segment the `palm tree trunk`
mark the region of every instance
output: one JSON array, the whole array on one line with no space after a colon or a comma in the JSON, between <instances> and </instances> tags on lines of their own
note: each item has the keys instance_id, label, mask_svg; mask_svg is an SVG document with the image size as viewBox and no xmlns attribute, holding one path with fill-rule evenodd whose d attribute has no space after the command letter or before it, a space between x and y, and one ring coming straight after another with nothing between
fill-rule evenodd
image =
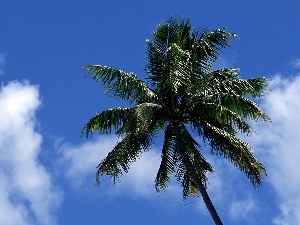
<instances>
[{"instance_id":1,"label":"palm tree trunk","mask_svg":"<svg viewBox=\"0 0 300 225\"><path fill-rule=\"evenodd\" d=\"M197 179L193 179L197 187L197 188L200 192L202 196L206 206L210 213L216 225L223 225L223 224L212 202L208 194L206 189L203 184L199 178L195 178Z\"/></svg>"}]
</instances>

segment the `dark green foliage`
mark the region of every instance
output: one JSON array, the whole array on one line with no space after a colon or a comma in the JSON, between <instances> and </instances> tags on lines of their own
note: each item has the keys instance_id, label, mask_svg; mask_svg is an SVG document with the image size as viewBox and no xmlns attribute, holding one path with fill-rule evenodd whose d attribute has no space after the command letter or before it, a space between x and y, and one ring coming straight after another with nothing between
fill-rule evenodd
<instances>
[{"instance_id":1,"label":"dark green foliage","mask_svg":"<svg viewBox=\"0 0 300 225\"><path fill-rule=\"evenodd\" d=\"M182 184L184 197L198 193L199 189L197 185L199 181L206 187L207 174L213 172L213 167L205 159L201 153L201 147L191 135L191 131L200 136L211 148L211 152L228 160L249 178L254 187L260 186L265 169L261 163L255 158L248 143L241 140L236 134L240 133L249 135L253 131L248 121L270 121L269 117L265 114L253 100L263 96L267 83L266 78L259 78L243 80L239 78L239 69L229 68L213 71L213 64L218 58L220 50L230 46L230 40L238 36L223 29L213 30L194 30L189 20L183 21L172 17L165 24L159 25L153 35L153 40L147 40L146 64L145 69L147 76L147 85L135 75L110 67L98 65L88 65L83 67L94 79L98 81L114 96L127 101L134 107L110 109L99 113L88 122L83 130L84 134L88 135L95 132L106 133L114 132L123 138L99 165L96 179L98 183L101 175L107 175L115 179L120 177L123 172L127 172L131 163L137 160L142 153L150 149L156 135L160 132L164 132L164 142L162 148L162 158L155 182L157 190L166 189L172 175Z\"/></svg>"}]
</instances>

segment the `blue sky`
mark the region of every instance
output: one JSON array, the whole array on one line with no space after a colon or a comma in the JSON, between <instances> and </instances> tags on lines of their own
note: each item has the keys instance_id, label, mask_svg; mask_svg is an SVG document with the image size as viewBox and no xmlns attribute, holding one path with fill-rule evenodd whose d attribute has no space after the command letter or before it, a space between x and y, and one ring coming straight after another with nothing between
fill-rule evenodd
<instances>
[{"instance_id":1,"label":"blue sky","mask_svg":"<svg viewBox=\"0 0 300 225\"><path fill-rule=\"evenodd\" d=\"M246 177L224 160L206 154L217 171L210 176L208 191L222 219L225 224L260 224L291 225L300 224L300 174L298 164L300 159L299 142L300 126L299 112L300 106L300 18L298 1L238 1L234 0L222 1L213 0L209 1L192 0L188 2L176 0L154 1L95 1L91 0L81 1L17 1L2 0L0 4L0 142L0 224L11 225L58 225L105 224L109 225L124 224L162 224L166 225L213 224L201 198L182 200L180 186L174 181L163 193L156 193L153 184L160 158L160 142L131 167L130 171L115 186L110 179L103 178L99 187L94 184L95 167L117 141L113 136L94 136L88 139L80 137L81 130L90 117L103 109L126 105L126 103L110 98L96 82L86 77L80 67L86 64L100 64L116 67L128 72L134 72L142 78L145 59L145 39L150 38L156 26L173 14L183 18L190 18L195 27L225 28L239 35L239 39L232 42L232 48L223 51L216 67L239 67L243 78L266 76L270 82L270 93L258 103L272 117L273 124L254 124L257 133L247 139L254 147L256 156L265 164L268 174L260 191L255 191Z\"/></svg>"}]
</instances>

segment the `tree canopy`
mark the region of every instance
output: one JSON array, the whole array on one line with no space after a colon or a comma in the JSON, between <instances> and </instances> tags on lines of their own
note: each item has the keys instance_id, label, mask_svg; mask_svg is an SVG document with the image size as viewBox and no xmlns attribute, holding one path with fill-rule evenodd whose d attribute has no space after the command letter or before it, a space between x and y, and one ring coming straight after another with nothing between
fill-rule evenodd
<instances>
[{"instance_id":1,"label":"tree canopy","mask_svg":"<svg viewBox=\"0 0 300 225\"><path fill-rule=\"evenodd\" d=\"M121 139L107 156L100 163L97 168L96 182L103 175L111 176L116 181L124 172L128 172L130 165L138 159L142 153L151 149L157 135L164 134L164 139L161 149L161 163L154 182L157 190L166 189L173 175L183 187L183 197L197 194L200 190L199 185L207 186L207 174L214 171L213 167L201 153L203 146L195 140L197 136L210 148L212 154L225 158L246 175L250 180L254 187L259 187L262 182L262 176L266 171L263 165L257 160L253 154L251 146L240 138L240 134L250 135L253 131L248 121L271 121L254 101L264 95L267 84L266 78L240 79L238 68L225 68L214 71L214 63L219 58L220 50L224 48L230 47L230 41L238 36L224 29L211 30L207 29L193 29L190 20L182 20L172 17L163 24L158 26L151 40L147 40L146 61L145 72L148 76L143 80L133 73L127 73L116 68L100 65L87 65L82 67L113 96L129 102L129 106L125 108L117 108L105 110L99 113L90 120L83 129L83 134L89 135L95 132L106 133L114 132Z\"/></svg>"}]
</instances>

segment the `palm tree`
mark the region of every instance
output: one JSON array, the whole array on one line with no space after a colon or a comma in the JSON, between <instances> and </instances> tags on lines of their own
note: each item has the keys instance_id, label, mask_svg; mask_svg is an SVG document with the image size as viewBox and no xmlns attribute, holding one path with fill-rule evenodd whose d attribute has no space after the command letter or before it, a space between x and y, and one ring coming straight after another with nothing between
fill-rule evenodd
<instances>
[{"instance_id":1,"label":"palm tree","mask_svg":"<svg viewBox=\"0 0 300 225\"><path fill-rule=\"evenodd\" d=\"M115 132L121 139L107 156L97 167L96 180L97 184L102 174L113 178L114 183L124 172L128 172L131 163L135 162L142 153L150 149L156 136L164 131L164 141L162 147L161 163L155 181L155 185L157 192L167 187L173 175L183 187L183 197L201 195L216 225L222 223L206 191L207 179L207 174L214 172L212 165L208 163L201 153L202 146L195 140L196 134L202 138L202 144L208 144L211 148L211 153L229 160L233 165L241 170L248 177L255 188L260 187L262 182L262 176L266 171L264 167L253 155L249 144L237 137L238 133L250 135L253 131L248 121L252 120L270 121L269 117L265 114L253 100L263 96L267 83L266 78L239 79L239 69L227 68L214 71L213 66L221 49L230 46L230 40L238 36L223 29L211 30L207 29L199 30L193 29L190 20L180 20L176 18L170 18L165 24L159 25L153 35L153 40L147 40L146 66L145 70L147 74L146 81L142 81L134 73L127 73L115 68L99 65L87 65L83 67L95 80L100 82L110 94L120 99L129 101L131 107L104 110L92 118L83 129L83 134L89 135L95 132L106 133Z\"/></svg>"}]
</instances>

